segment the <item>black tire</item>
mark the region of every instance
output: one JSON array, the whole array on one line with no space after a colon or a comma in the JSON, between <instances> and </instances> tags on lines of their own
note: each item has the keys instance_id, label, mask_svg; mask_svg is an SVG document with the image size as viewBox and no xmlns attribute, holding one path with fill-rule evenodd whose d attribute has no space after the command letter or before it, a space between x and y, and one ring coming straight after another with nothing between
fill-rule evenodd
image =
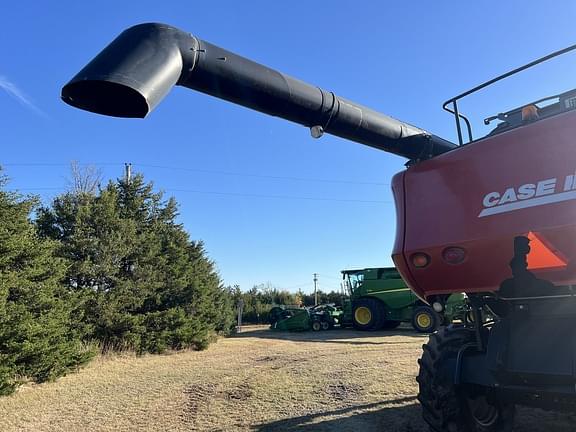
<instances>
[{"instance_id":1,"label":"black tire","mask_svg":"<svg viewBox=\"0 0 576 432\"><path fill-rule=\"evenodd\" d=\"M311 324L311 329L314 331L320 331L322 329L321 322L318 320L313 320Z\"/></svg>"},{"instance_id":2,"label":"black tire","mask_svg":"<svg viewBox=\"0 0 576 432\"><path fill-rule=\"evenodd\" d=\"M382 329L387 330L391 330L395 329L400 326L401 322L401 321L386 320L382 326Z\"/></svg>"},{"instance_id":3,"label":"black tire","mask_svg":"<svg viewBox=\"0 0 576 432\"><path fill-rule=\"evenodd\" d=\"M432 333L437 330L441 322L441 318L431 307L427 306L421 306L414 309L412 316L412 325L415 330L421 333Z\"/></svg>"},{"instance_id":4,"label":"black tire","mask_svg":"<svg viewBox=\"0 0 576 432\"><path fill-rule=\"evenodd\" d=\"M513 428L515 409L513 404L507 404L490 395L486 389L476 386L457 386L452 383L448 375L441 373L443 362L456 357L460 348L464 345L474 341L474 332L462 327L443 327L438 332L431 335L427 344L423 345L423 353L419 361L420 369L417 379L419 386L419 392L418 399L422 407L423 417L433 431L440 432L510 432Z\"/></svg>"},{"instance_id":5,"label":"black tire","mask_svg":"<svg viewBox=\"0 0 576 432\"><path fill-rule=\"evenodd\" d=\"M324 330L329 330L330 328L330 323L327 321L322 321L320 322L321 326L321 329Z\"/></svg>"},{"instance_id":6,"label":"black tire","mask_svg":"<svg viewBox=\"0 0 576 432\"><path fill-rule=\"evenodd\" d=\"M365 331L372 331L380 329L384 323L385 319L385 309L381 302L375 299L369 298L362 298L354 302L352 310L352 320L355 329Z\"/></svg>"}]
</instances>

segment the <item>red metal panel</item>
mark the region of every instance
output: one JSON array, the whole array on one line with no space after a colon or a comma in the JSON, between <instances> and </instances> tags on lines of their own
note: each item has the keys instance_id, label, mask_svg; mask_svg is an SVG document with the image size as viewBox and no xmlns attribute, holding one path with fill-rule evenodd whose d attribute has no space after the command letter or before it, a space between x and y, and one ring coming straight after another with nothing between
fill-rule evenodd
<instances>
[{"instance_id":1,"label":"red metal panel","mask_svg":"<svg viewBox=\"0 0 576 432\"><path fill-rule=\"evenodd\" d=\"M555 284L576 284L576 166L576 112L569 112L466 145L458 149L412 166L406 171L402 183L397 176L393 184L399 219L394 255L395 262L402 274L419 295L427 295L444 293L494 291L504 279L511 277L509 262L513 257L513 237L534 232L544 239L566 258L567 266L560 268L535 270L540 278L549 280ZM443 262L442 251L449 246L463 247L468 255L462 264L454 265ZM406 259L415 252L424 252L431 256L431 264L424 269L414 269ZM403 205L399 195L405 196Z\"/></svg>"},{"instance_id":2,"label":"red metal panel","mask_svg":"<svg viewBox=\"0 0 576 432\"><path fill-rule=\"evenodd\" d=\"M414 278L413 278L404 253L405 225L405 201L404 180L405 172L400 172L395 175L392 180L392 188L396 209L396 234L395 241L392 253L392 258L396 267L402 276L407 285L412 289L412 291L422 298L424 298L422 290L418 287Z\"/></svg>"}]
</instances>

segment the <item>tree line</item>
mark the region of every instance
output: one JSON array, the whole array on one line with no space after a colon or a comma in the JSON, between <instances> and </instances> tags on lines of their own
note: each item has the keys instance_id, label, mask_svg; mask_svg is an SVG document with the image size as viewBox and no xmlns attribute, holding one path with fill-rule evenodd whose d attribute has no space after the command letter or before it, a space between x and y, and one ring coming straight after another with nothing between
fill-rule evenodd
<instances>
[{"instance_id":1,"label":"tree line","mask_svg":"<svg viewBox=\"0 0 576 432\"><path fill-rule=\"evenodd\" d=\"M40 206L37 198L23 196L7 190L5 177L0 180L0 394L9 394L25 380L41 382L53 379L87 362L99 351L131 349L139 353L160 353L169 349L204 349L218 332L229 332L234 324L235 305L232 290L223 286L212 261L207 257L202 242L194 241L177 221L178 209L175 199L166 200L140 174L130 178L109 182L104 188L95 190L74 189L55 198L50 206Z\"/></svg>"}]
</instances>

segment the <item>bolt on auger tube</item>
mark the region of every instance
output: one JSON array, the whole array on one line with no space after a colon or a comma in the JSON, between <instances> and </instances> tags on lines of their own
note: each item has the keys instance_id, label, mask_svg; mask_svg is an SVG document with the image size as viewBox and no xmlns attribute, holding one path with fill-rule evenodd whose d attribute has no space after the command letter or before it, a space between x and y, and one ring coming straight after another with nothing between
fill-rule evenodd
<instances>
[{"instance_id":1,"label":"bolt on auger tube","mask_svg":"<svg viewBox=\"0 0 576 432\"><path fill-rule=\"evenodd\" d=\"M62 88L62 99L72 106L93 112L110 116L143 118L158 104L174 85L180 85L309 127L316 138L325 132L415 160L429 158L453 149L456 145L423 130L337 96L333 93L305 83L201 40L179 29L164 24L141 24L125 30L67 84Z\"/></svg>"}]
</instances>

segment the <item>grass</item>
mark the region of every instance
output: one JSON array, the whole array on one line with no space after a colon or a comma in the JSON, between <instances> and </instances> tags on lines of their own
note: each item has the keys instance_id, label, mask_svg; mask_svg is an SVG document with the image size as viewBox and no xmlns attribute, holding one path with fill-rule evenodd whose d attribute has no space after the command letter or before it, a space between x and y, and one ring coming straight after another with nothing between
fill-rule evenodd
<instances>
[{"instance_id":1,"label":"grass","mask_svg":"<svg viewBox=\"0 0 576 432\"><path fill-rule=\"evenodd\" d=\"M417 388L414 379L417 372L417 359L426 337L401 329L395 332L363 333L350 330L315 333L279 334L258 327L234 337L221 340L206 351L178 353L137 357L129 354L99 357L86 368L52 383L25 386L14 395L0 399L1 431L221 431L383 431L418 432L427 430L420 417L420 409L415 399ZM573 431L575 423L573 417L525 410L517 430L527 432L545 429L549 432Z\"/></svg>"}]
</instances>

